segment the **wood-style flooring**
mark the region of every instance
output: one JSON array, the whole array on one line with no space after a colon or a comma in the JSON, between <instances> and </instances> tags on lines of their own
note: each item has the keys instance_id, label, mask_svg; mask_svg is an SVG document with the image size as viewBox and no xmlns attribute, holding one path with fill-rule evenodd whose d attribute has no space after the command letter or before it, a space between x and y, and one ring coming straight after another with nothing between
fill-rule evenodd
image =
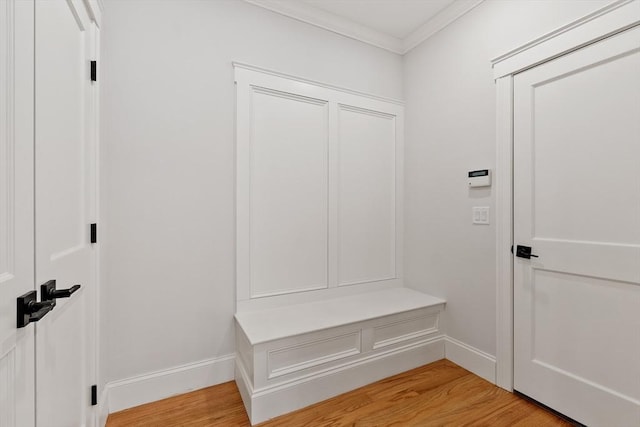
<instances>
[{"instance_id":1,"label":"wood-style flooring","mask_svg":"<svg viewBox=\"0 0 640 427\"><path fill-rule=\"evenodd\" d=\"M535 405L495 386L447 360L442 360L377 382L261 424L260 427L341 426L365 427L414 426L570 426L571 424ZM229 382L111 414L107 422L107 427L156 426L173 426L188 427L203 426L248 427L250 424L235 383Z\"/></svg>"}]
</instances>

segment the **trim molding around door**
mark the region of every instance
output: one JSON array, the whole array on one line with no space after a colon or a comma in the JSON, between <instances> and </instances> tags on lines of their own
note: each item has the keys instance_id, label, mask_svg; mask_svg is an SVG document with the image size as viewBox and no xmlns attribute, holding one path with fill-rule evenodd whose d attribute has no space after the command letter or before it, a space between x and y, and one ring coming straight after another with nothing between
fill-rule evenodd
<instances>
[{"instance_id":1,"label":"trim molding around door","mask_svg":"<svg viewBox=\"0 0 640 427\"><path fill-rule=\"evenodd\" d=\"M581 18L494 59L492 65L496 82L497 98L496 139L496 171L495 178L496 200L496 305L496 385L513 392L513 257L511 250L513 242L513 78L515 74L573 51L640 24L640 0L618 0Z\"/></svg>"},{"instance_id":2,"label":"trim molding around door","mask_svg":"<svg viewBox=\"0 0 640 427\"><path fill-rule=\"evenodd\" d=\"M637 25L640 12L640 0L615 0L607 5L539 37L523 45L495 58L491 62L495 79L515 74L542 63L608 37L616 33Z\"/></svg>"}]
</instances>

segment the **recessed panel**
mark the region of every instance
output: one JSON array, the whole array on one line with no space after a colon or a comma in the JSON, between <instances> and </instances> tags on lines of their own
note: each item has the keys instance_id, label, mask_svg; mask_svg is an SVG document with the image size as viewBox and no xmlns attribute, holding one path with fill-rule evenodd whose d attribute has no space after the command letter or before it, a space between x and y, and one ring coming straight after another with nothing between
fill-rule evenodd
<instances>
[{"instance_id":1,"label":"recessed panel","mask_svg":"<svg viewBox=\"0 0 640 427\"><path fill-rule=\"evenodd\" d=\"M402 343L431 334L438 330L438 313L434 313L429 315L402 320L374 328L374 340L373 349L376 349Z\"/></svg>"},{"instance_id":2,"label":"recessed panel","mask_svg":"<svg viewBox=\"0 0 640 427\"><path fill-rule=\"evenodd\" d=\"M15 211L15 207L11 195L13 191L13 173L12 162L9 157L13 158L12 143L8 139L5 130L6 123L0 119L0 223L0 283L11 274L9 262L13 248L13 218ZM0 117L5 116L1 107L4 103L0 100Z\"/></svg>"},{"instance_id":3,"label":"recessed panel","mask_svg":"<svg viewBox=\"0 0 640 427\"><path fill-rule=\"evenodd\" d=\"M339 109L338 140L339 160L338 177L338 285L344 285L395 278L395 243L396 239L395 218L396 203L395 192L396 185L395 168L396 157L395 132L395 117L387 114L340 105Z\"/></svg>"},{"instance_id":4,"label":"recessed panel","mask_svg":"<svg viewBox=\"0 0 640 427\"><path fill-rule=\"evenodd\" d=\"M10 273L9 262L10 252L12 248L12 239L9 231L13 229L12 218L14 211L13 199L11 195L13 190L14 138L14 125L13 118L15 113L13 100L14 94L13 63L13 33L4 29L13 24L6 8L0 12L0 93L3 93L0 97L0 281Z\"/></svg>"},{"instance_id":5,"label":"recessed panel","mask_svg":"<svg viewBox=\"0 0 640 427\"><path fill-rule=\"evenodd\" d=\"M88 64L85 60L85 32L81 31L68 5L61 6L56 2L39 2L38 7L38 30L36 34L37 63L36 74L36 166L37 230L46 230L46 242L41 242L40 248L51 260L84 245L85 217L85 144L86 138L85 91L88 85Z\"/></svg>"},{"instance_id":6,"label":"recessed panel","mask_svg":"<svg viewBox=\"0 0 640 427\"><path fill-rule=\"evenodd\" d=\"M268 378L273 378L307 369L325 364L351 356L359 354L361 347L360 330L355 332L301 344L268 352Z\"/></svg>"},{"instance_id":7,"label":"recessed panel","mask_svg":"<svg viewBox=\"0 0 640 427\"><path fill-rule=\"evenodd\" d=\"M545 366L563 373L614 391L635 399L640 399L640 346L638 342L640 338L640 286L632 284L539 270L533 270L533 292L531 298L532 360ZM636 345L625 345L621 352L620 343L634 340Z\"/></svg>"},{"instance_id":8,"label":"recessed panel","mask_svg":"<svg viewBox=\"0 0 640 427\"><path fill-rule=\"evenodd\" d=\"M540 83L533 88L532 105L533 118L532 137L533 143L534 237L601 242L640 244L640 77L640 54L637 50L627 56L615 57L587 68Z\"/></svg>"},{"instance_id":9,"label":"recessed panel","mask_svg":"<svg viewBox=\"0 0 640 427\"><path fill-rule=\"evenodd\" d=\"M250 235L251 297L257 297L327 287L328 215L327 211L328 169L328 104L323 101L262 89L253 88L252 97L251 152L251 225Z\"/></svg>"}]
</instances>

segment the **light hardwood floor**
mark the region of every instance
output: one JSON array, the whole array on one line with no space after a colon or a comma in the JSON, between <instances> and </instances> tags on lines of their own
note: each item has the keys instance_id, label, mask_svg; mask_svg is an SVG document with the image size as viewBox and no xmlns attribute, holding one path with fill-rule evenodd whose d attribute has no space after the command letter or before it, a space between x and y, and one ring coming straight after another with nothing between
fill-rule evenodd
<instances>
[{"instance_id":1,"label":"light hardwood floor","mask_svg":"<svg viewBox=\"0 0 640 427\"><path fill-rule=\"evenodd\" d=\"M260 427L343 426L372 427L408 426L570 426L571 424L535 405L495 386L447 360L437 362L403 373L263 423ZM107 427L140 426L175 426L188 427L203 426L246 427L250 425L235 382L222 384L112 414L108 418Z\"/></svg>"}]
</instances>

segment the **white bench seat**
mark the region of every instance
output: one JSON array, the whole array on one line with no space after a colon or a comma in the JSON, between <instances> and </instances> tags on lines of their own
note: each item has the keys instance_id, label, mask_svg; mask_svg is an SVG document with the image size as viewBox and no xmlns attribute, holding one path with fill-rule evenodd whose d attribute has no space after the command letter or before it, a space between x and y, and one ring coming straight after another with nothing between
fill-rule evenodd
<instances>
[{"instance_id":1,"label":"white bench seat","mask_svg":"<svg viewBox=\"0 0 640 427\"><path fill-rule=\"evenodd\" d=\"M257 344L278 339L368 320L417 309L443 305L445 300L407 288L393 288L384 290L313 302L257 311L236 313L235 317L238 325L242 328L250 344Z\"/></svg>"},{"instance_id":2,"label":"white bench seat","mask_svg":"<svg viewBox=\"0 0 640 427\"><path fill-rule=\"evenodd\" d=\"M439 318L445 304L444 300L407 288L400 287L269 309L236 313L236 338L237 342L236 379L251 421L255 424L389 376L444 358L444 341L439 329Z\"/></svg>"}]
</instances>

